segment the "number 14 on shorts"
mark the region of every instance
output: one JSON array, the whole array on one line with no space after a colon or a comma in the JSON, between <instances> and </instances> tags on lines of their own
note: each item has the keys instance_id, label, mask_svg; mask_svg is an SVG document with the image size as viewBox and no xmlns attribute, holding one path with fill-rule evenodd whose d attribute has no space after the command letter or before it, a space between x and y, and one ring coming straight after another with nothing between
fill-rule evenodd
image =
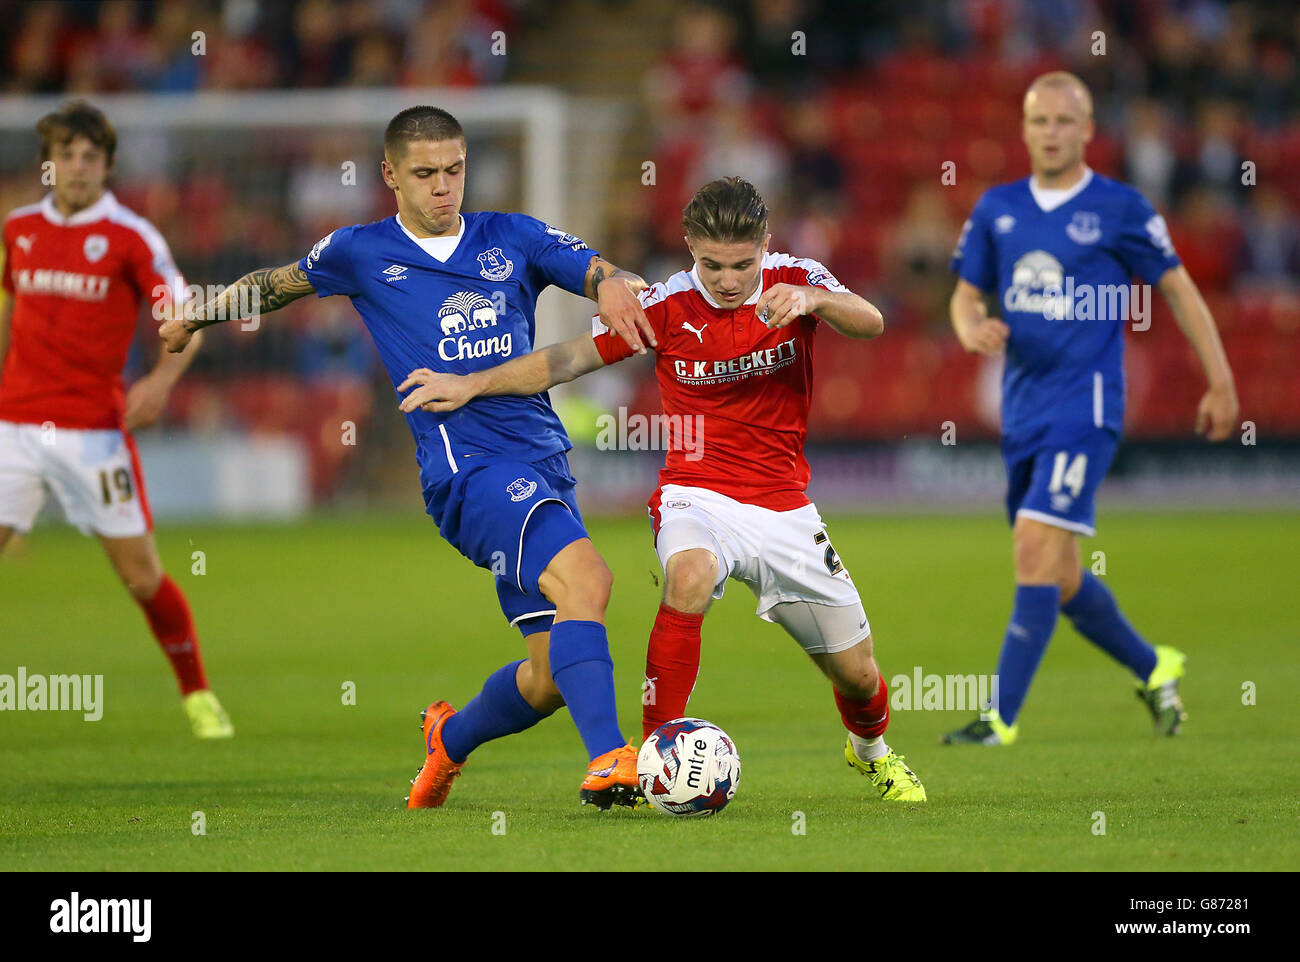
<instances>
[{"instance_id":1,"label":"number 14 on shorts","mask_svg":"<svg viewBox=\"0 0 1300 962\"><path fill-rule=\"evenodd\" d=\"M1051 478L1048 489L1050 493L1058 492L1064 487L1068 487L1073 497L1078 497L1084 486L1086 479L1087 455L1083 453L1076 454L1071 461L1069 451L1061 451L1056 454Z\"/></svg>"}]
</instances>

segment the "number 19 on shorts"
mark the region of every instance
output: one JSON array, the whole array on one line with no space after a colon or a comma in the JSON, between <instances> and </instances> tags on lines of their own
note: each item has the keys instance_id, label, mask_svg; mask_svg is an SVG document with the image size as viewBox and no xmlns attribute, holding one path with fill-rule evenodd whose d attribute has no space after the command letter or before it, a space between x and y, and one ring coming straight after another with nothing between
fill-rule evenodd
<instances>
[{"instance_id":1,"label":"number 19 on shorts","mask_svg":"<svg viewBox=\"0 0 1300 962\"><path fill-rule=\"evenodd\" d=\"M132 480L129 472L123 467L119 467L114 470L99 470L100 489L103 503L106 507L113 503L115 494L118 501L125 502L131 499L133 492Z\"/></svg>"}]
</instances>

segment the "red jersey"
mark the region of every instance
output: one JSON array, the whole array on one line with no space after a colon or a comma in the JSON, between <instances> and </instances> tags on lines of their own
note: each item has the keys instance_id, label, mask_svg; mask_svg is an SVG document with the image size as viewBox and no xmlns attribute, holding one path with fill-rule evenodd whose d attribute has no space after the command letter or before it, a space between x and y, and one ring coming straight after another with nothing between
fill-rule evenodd
<instances>
[{"instance_id":1,"label":"red jersey","mask_svg":"<svg viewBox=\"0 0 1300 962\"><path fill-rule=\"evenodd\" d=\"M125 404L122 375L142 299L152 307L160 300L183 299L184 282L160 233L147 221L120 204L107 190L95 203L67 218L60 213L49 194L41 202L14 210L4 222L3 288L14 299L8 349L0 375L0 420L22 423L54 422L61 427L92 429L120 427Z\"/></svg>"},{"instance_id":2,"label":"red jersey","mask_svg":"<svg viewBox=\"0 0 1300 962\"><path fill-rule=\"evenodd\" d=\"M781 329L769 329L754 313L761 291L775 285L816 286L839 293L847 290L819 262L770 251L764 256L759 289L734 311L720 306L708 295L694 268L641 292L640 301L657 337L656 372L661 394L668 452L659 483L703 487L742 502L780 511L792 510L809 503L805 491L811 474L804 452L813 383L812 348L819 317L805 316ZM593 328L594 343L607 364L632 356L632 349L596 319Z\"/></svg>"}]
</instances>

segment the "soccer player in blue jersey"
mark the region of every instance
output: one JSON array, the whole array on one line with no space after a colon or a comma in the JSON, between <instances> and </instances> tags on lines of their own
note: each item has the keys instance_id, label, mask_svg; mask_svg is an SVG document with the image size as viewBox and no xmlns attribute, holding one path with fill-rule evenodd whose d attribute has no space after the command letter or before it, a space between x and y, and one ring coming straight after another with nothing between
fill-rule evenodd
<instances>
[{"instance_id":1,"label":"soccer player in blue jersey","mask_svg":"<svg viewBox=\"0 0 1300 962\"><path fill-rule=\"evenodd\" d=\"M1135 189L1092 172L1083 156L1094 129L1091 95L1075 75L1055 71L1036 78L1024 98L1023 136L1031 161L1032 177L991 188L979 199L963 230L951 265L958 278L950 306L952 324L963 347L975 353L1006 356L1002 388L1002 449L1008 475L1007 511L1014 530L1015 603L1000 653L996 702L980 718L944 737L944 742L1007 746L1017 738L1019 712L1061 612L1088 639L1132 672L1159 734L1176 735L1186 716L1177 688L1186 656L1172 647L1151 645L1126 621L1108 587L1081 566L1078 537L1094 535L1094 497L1116 450L1123 423L1123 331L1142 293L1129 284L1134 276L1159 290L1202 363L1209 385L1196 413L1196 430L1215 442L1229 437L1239 412L1233 377L1211 314L1172 246L1163 219ZM984 294L997 296L1001 320L988 315Z\"/></svg>"},{"instance_id":2,"label":"soccer player in blue jersey","mask_svg":"<svg viewBox=\"0 0 1300 962\"><path fill-rule=\"evenodd\" d=\"M591 759L579 798L603 808L637 803L636 748L625 741L618 726L612 665L604 622L612 576L585 531L565 453L571 446L545 392L529 396L481 398L449 415L416 410L406 415L416 446L426 508L446 540L477 565L493 571L502 612L524 635L529 657L501 667L460 712L439 700L422 712L425 760L406 802L410 808L440 807L471 751L488 740L525 730L566 704ZM635 295L645 282L613 266L575 236L519 213L461 212L466 172L466 140L458 122L444 110L420 105L398 113L386 128L382 176L395 195L398 213L378 222L340 228L323 238L302 259L279 268L253 271L205 304L165 323L159 331L169 351L180 351L195 330L228 319L269 312L307 294L348 296L364 320L395 387L416 367L466 375L533 350L536 298L550 284L594 299L611 327L643 354L640 331L654 344L653 332Z\"/></svg>"}]
</instances>

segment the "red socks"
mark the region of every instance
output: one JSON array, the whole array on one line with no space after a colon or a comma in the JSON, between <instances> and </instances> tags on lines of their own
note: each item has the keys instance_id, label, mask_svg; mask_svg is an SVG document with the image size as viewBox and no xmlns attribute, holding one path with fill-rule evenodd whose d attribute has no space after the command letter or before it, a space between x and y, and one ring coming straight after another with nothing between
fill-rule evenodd
<instances>
[{"instance_id":1,"label":"red socks","mask_svg":"<svg viewBox=\"0 0 1300 962\"><path fill-rule=\"evenodd\" d=\"M661 604L649 641L645 671L646 682L643 688L643 740L666 722L683 716L699 670L703 613L689 614Z\"/></svg>"},{"instance_id":2,"label":"red socks","mask_svg":"<svg viewBox=\"0 0 1300 962\"><path fill-rule=\"evenodd\" d=\"M198 641L189 607L181 590L165 573L158 590L150 600L141 604L151 629L171 664L180 686L182 697L208 686L202 663Z\"/></svg>"},{"instance_id":3,"label":"red socks","mask_svg":"<svg viewBox=\"0 0 1300 962\"><path fill-rule=\"evenodd\" d=\"M863 702L851 700L834 688L834 697L845 726L848 731L863 738L873 738L883 735L889 723L889 711L888 690L884 677L880 674L877 692L867 701Z\"/></svg>"},{"instance_id":4,"label":"red socks","mask_svg":"<svg viewBox=\"0 0 1300 962\"><path fill-rule=\"evenodd\" d=\"M703 613L689 614L661 604L650 636L645 669L646 683L643 689L643 741L661 725L686 713L686 707L699 672ZM889 722L888 686L880 675L876 693L867 701L854 701L833 689L836 703L847 731L864 738L874 738L884 734Z\"/></svg>"}]
</instances>

